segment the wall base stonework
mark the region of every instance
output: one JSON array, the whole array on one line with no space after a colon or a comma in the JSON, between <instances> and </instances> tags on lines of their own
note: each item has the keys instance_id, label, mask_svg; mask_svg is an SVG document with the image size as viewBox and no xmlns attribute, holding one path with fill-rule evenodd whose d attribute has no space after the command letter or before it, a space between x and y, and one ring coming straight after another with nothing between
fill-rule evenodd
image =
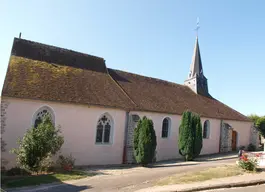
<instances>
[{"instance_id":1,"label":"wall base stonework","mask_svg":"<svg viewBox=\"0 0 265 192\"><path fill-rule=\"evenodd\" d=\"M129 115L128 124L127 132L126 143L126 159L125 163L134 163L136 162L134 157L133 144L133 140L134 130L137 126L138 122L140 118L138 115Z\"/></svg>"},{"instance_id":2,"label":"wall base stonework","mask_svg":"<svg viewBox=\"0 0 265 192\"><path fill-rule=\"evenodd\" d=\"M6 151L5 149L6 143L3 139L2 141L2 135L4 134L6 127L6 123L7 117L6 112L9 104L10 103L2 98L0 98L0 103L1 103L0 107L1 113L0 119L1 131L1 154ZM5 169L4 168L7 164L8 162L3 158L1 158L1 169Z\"/></svg>"},{"instance_id":3,"label":"wall base stonework","mask_svg":"<svg viewBox=\"0 0 265 192\"><path fill-rule=\"evenodd\" d=\"M254 123L251 127L250 132L250 143L251 143L256 146L256 149L259 145L259 133L257 129L254 125Z\"/></svg>"},{"instance_id":4,"label":"wall base stonework","mask_svg":"<svg viewBox=\"0 0 265 192\"><path fill-rule=\"evenodd\" d=\"M227 152L232 151L232 129L230 129L228 125L222 121L221 122L221 134L220 138L221 136L220 143L220 150L221 154L223 152Z\"/></svg>"}]
</instances>

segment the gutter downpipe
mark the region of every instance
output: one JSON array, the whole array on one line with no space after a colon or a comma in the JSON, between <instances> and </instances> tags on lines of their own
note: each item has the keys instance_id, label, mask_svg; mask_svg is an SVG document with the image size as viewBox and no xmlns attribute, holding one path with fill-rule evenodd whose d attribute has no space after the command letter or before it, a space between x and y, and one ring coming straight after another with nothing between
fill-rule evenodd
<instances>
[{"instance_id":1,"label":"gutter downpipe","mask_svg":"<svg viewBox=\"0 0 265 192\"><path fill-rule=\"evenodd\" d=\"M122 164L126 164L127 157L126 153L127 143L127 137L128 131L129 119L129 115L130 111L126 111L126 115L125 126L124 136L123 147L123 151Z\"/></svg>"},{"instance_id":2,"label":"gutter downpipe","mask_svg":"<svg viewBox=\"0 0 265 192\"><path fill-rule=\"evenodd\" d=\"M220 125L220 130L219 143L219 153L221 153L221 144L222 138L222 134L223 128L222 130L223 126L222 127L223 123L223 120L221 120Z\"/></svg>"}]
</instances>

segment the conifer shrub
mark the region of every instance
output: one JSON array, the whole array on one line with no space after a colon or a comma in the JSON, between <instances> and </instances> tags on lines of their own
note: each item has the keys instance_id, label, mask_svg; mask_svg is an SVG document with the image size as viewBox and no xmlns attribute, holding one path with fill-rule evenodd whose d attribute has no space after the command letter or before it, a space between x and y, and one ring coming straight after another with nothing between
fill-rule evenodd
<instances>
[{"instance_id":1,"label":"conifer shrub","mask_svg":"<svg viewBox=\"0 0 265 192\"><path fill-rule=\"evenodd\" d=\"M137 126L134 130L133 141L133 149L135 161L139 153L138 147L139 139L139 132L141 125L142 127L141 123L142 125L142 121L141 118L138 122Z\"/></svg>"},{"instance_id":2,"label":"conifer shrub","mask_svg":"<svg viewBox=\"0 0 265 192\"><path fill-rule=\"evenodd\" d=\"M185 111L182 115L182 118L181 123L179 129L179 134L178 143L179 153L184 157L186 161L188 161L192 160L200 154L202 147L202 129L200 117L198 114L193 113L189 111Z\"/></svg>"},{"instance_id":3,"label":"conifer shrub","mask_svg":"<svg viewBox=\"0 0 265 192\"><path fill-rule=\"evenodd\" d=\"M202 132L202 127L201 120L199 115L195 113L193 113L193 118L192 118L194 126L193 129L195 128L195 132L194 147L193 158L194 158L198 157L201 151L203 145Z\"/></svg>"},{"instance_id":4,"label":"conifer shrub","mask_svg":"<svg viewBox=\"0 0 265 192\"><path fill-rule=\"evenodd\" d=\"M154 162L155 157L155 153L157 144L155 131L153 127L153 121L145 117L143 117L143 119L139 122L137 127L134 131L134 153L137 164L138 163L144 166L150 163Z\"/></svg>"}]
</instances>

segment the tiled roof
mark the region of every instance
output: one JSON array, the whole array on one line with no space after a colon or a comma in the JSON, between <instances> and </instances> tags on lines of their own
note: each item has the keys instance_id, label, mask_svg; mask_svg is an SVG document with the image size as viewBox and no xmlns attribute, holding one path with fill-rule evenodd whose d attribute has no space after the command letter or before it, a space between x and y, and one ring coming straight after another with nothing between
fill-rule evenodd
<instances>
[{"instance_id":1,"label":"tiled roof","mask_svg":"<svg viewBox=\"0 0 265 192\"><path fill-rule=\"evenodd\" d=\"M2 96L30 99L34 99L61 102L67 102L79 104L84 104L105 106L125 109L126 110L134 110L158 112L162 113L181 114L185 110L189 109L205 117L231 120L250 121L247 117L227 106L215 99L202 96L194 93L191 89L186 86L157 79L112 69L107 69L105 65L104 59L60 48L15 38L11 56L2 92Z\"/></svg>"},{"instance_id":2,"label":"tiled roof","mask_svg":"<svg viewBox=\"0 0 265 192\"><path fill-rule=\"evenodd\" d=\"M118 83L122 88L138 106L139 109L145 111L151 111L167 113L178 114L182 114L184 110L188 109L201 115L205 117L221 119L227 119L245 121L249 121L249 119L243 115L229 107L217 100L213 98L207 97L194 93L189 87L182 85L153 78L142 76L135 74L130 73L117 70L109 69L110 74Z\"/></svg>"},{"instance_id":3,"label":"tiled roof","mask_svg":"<svg viewBox=\"0 0 265 192\"><path fill-rule=\"evenodd\" d=\"M85 69L76 68L54 64L15 56L11 56L9 65L2 93L3 96L31 99L37 99L50 101L67 102L107 106L128 109L133 107L132 101L123 93L114 80L110 78L109 74Z\"/></svg>"}]
</instances>

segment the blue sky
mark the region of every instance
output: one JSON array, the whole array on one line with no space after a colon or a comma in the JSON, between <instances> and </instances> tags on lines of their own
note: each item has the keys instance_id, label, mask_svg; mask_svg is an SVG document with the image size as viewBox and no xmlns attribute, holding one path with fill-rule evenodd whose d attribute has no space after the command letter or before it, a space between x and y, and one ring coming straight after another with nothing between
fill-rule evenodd
<instances>
[{"instance_id":1,"label":"blue sky","mask_svg":"<svg viewBox=\"0 0 265 192\"><path fill-rule=\"evenodd\" d=\"M23 1L9 0L0 0L0 90L2 87L14 37L18 37L20 31L22 34L22 38L62 47L102 57L105 59L108 67L128 71L139 74L158 78L182 84L187 77L189 71L195 39L196 18L200 18L199 40L204 72L208 79L209 91L216 98L244 114L255 113L259 115L265 115L265 104L264 100L265 94L265 65L264 61L265 53L265 14L264 10L265 1L261 0L248 1L244 0L181 0L90 0L76 1L64 0L51 0L39 1L27 0Z\"/></svg>"}]
</instances>

